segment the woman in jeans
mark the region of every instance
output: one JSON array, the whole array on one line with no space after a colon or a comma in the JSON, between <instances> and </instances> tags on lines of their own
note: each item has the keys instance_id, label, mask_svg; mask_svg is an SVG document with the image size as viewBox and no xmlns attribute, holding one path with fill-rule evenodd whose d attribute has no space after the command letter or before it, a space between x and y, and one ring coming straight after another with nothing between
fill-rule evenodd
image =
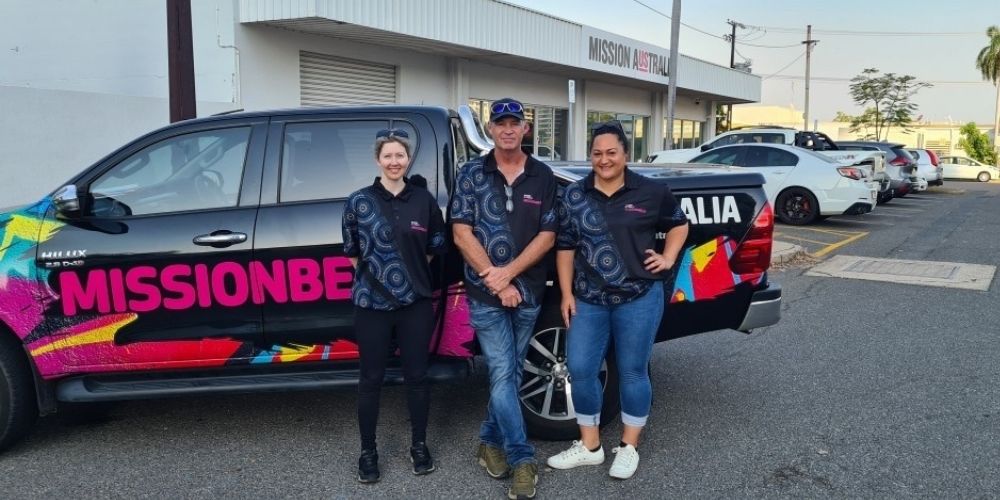
<instances>
[{"instance_id":1,"label":"woman in jeans","mask_svg":"<svg viewBox=\"0 0 1000 500\"><path fill-rule=\"evenodd\" d=\"M375 432L378 418L380 393L393 335L399 348L407 391L407 400L411 423L411 440L410 457L415 475L429 474L436 467L425 443L429 404L429 392L426 379L428 353L434 322L431 300L432 288L430 259L446 252L445 227L438 203L430 193L404 177L410 162L412 151L406 131L387 128L376 133L375 158L382 175L375 178L373 185L352 193L345 204L342 225L345 254L350 257L356 268L352 299L355 309L355 330L360 359L358 418L362 448L357 479L363 483L374 483L380 479Z\"/></svg>"},{"instance_id":2,"label":"woman in jeans","mask_svg":"<svg viewBox=\"0 0 1000 500\"><path fill-rule=\"evenodd\" d=\"M572 397L581 436L570 448L548 459L549 467L560 469L604 463L605 456L599 433L602 393L598 373L612 341L618 369L624 430L619 445L611 451L616 455L609 475L621 479L631 478L637 468L639 458L636 448L651 405L651 389L648 366L655 337L661 321L665 300L664 282L669 276L688 233L687 219L669 188L630 171L626 166L629 151L627 138L619 122L613 121L595 125L591 142L592 173L567 187L559 207L560 225L557 241L557 269L562 298L561 310L567 329L567 363L573 383ZM667 232L663 252L655 252L656 233Z\"/></svg>"}]
</instances>

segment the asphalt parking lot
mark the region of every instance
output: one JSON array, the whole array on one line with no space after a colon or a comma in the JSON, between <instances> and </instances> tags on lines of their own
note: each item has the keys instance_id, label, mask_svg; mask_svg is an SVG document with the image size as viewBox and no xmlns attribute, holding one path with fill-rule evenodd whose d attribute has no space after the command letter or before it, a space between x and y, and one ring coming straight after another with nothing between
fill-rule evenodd
<instances>
[{"instance_id":1,"label":"asphalt parking lot","mask_svg":"<svg viewBox=\"0 0 1000 500\"><path fill-rule=\"evenodd\" d=\"M995 312L1000 300L1000 287L994 282L985 292L808 276L812 261L770 273L784 287L782 322L747 335L731 331L713 332L656 345L652 367L654 406L640 449L642 462L635 478L622 482L607 478L607 465L566 471L541 470L538 498L993 498L1000 492L1000 371ZM125 402L90 420L61 415L44 418L28 438L0 456L0 490L5 498L504 498L505 483L487 478L473 460L478 425L487 397L482 369L469 380L434 388L429 436L440 470L426 477L412 477L406 455L408 429L403 388L385 390L379 440L384 481L374 486L360 486L353 478L358 449L354 394L351 390ZM931 193L894 202L859 220L832 218L815 227L832 231L819 236L781 226L779 232L825 242L811 249L815 254L859 232L868 233L815 260L845 255L1000 265L1000 185L966 184L962 193ZM569 444L535 441L540 461ZM604 445L613 446L620 425L616 421L603 431Z\"/></svg>"},{"instance_id":2,"label":"asphalt parking lot","mask_svg":"<svg viewBox=\"0 0 1000 500\"><path fill-rule=\"evenodd\" d=\"M775 239L799 245L812 257L820 258L864 238L881 227L890 227L921 217L932 217L934 211L942 209L941 204L947 204L952 198L964 195L967 191L962 186L967 183L949 183L941 187L932 187L924 192L894 199L888 203L878 205L874 211L865 215L837 216L831 217L808 226L794 226L777 222L774 235Z\"/></svg>"}]
</instances>

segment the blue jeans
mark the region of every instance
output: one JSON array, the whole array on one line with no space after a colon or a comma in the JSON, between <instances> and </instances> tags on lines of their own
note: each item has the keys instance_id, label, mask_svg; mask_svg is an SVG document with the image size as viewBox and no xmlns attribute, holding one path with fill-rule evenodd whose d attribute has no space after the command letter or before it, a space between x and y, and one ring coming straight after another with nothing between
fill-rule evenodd
<instances>
[{"instance_id":1,"label":"blue jeans","mask_svg":"<svg viewBox=\"0 0 1000 500\"><path fill-rule=\"evenodd\" d=\"M592 304L576 300L577 313L572 317L567 339L567 364L572 380L572 398L579 426L599 426L603 392L598 376L609 345L609 340L613 338L619 378L622 419L624 424L637 427L644 426L650 410L652 396L648 368L653 346L664 308L664 285L656 282L646 294L627 303L609 306Z\"/></svg>"},{"instance_id":2,"label":"blue jeans","mask_svg":"<svg viewBox=\"0 0 1000 500\"><path fill-rule=\"evenodd\" d=\"M482 443L504 450L508 463L512 466L527 462L534 462L534 447L528 443L518 394L521 381L523 363L541 306L513 308L494 307L469 298L470 321L488 365L490 380L490 396L486 418L481 427L480 438Z\"/></svg>"}]
</instances>

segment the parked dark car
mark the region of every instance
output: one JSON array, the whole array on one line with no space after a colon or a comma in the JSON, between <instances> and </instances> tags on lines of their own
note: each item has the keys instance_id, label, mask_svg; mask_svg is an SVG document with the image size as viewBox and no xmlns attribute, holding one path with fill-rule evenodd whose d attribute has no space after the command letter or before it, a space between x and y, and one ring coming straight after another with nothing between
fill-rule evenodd
<instances>
[{"instance_id":1,"label":"parked dark car","mask_svg":"<svg viewBox=\"0 0 1000 500\"><path fill-rule=\"evenodd\" d=\"M373 106L238 113L180 122L144 135L106 156L36 203L0 215L0 450L22 437L39 414L53 413L64 402L92 402L238 392L306 390L358 384L358 371L351 291L355 271L342 249L341 218L347 194L371 183L376 173L372 143L378 129L404 128L416 143L408 176L421 176L441 207L447 207L459 165L493 146L480 134L470 111L424 106ZM762 189L763 177L752 173L698 173L659 168L636 170L672 187L692 224L656 341L724 328L747 331L779 321L782 289L768 280L774 215ZM541 438L564 439L577 433L565 363L565 338L557 286L548 288L525 367L521 399L530 433ZM460 281L461 255L455 251L433 262L438 297L432 380L466 377L477 349ZM603 373L606 422L619 411L613 355ZM563 164L552 169L564 185L589 172L588 164ZM397 363L387 376L391 383L403 380Z\"/></svg>"},{"instance_id":2,"label":"parked dark car","mask_svg":"<svg viewBox=\"0 0 1000 500\"><path fill-rule=\"evenodd\" d=\"M894 197L904 197L911 192L915 192L919 181L917 174L918 166L917 161L906 149L905 144L874 141L838 141L838 146L843 150L881 151L886 154L886 171L890 178L891 197L881 202L885 202Z\"/></svg>"}]
</instances>

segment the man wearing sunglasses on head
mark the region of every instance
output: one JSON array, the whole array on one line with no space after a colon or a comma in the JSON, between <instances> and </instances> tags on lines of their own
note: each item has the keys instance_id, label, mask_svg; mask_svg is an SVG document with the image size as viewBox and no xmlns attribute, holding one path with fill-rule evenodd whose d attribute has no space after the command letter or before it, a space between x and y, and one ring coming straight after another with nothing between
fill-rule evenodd
<instances>
[{"instance_id":1,"label":"man wearing sunglasses on head","mask_svg":"<svg viewBox=\"0 0 1000 500\"><path fill-rule=\"evenodd\" d=\"M491 477L501 479L512 473L513 479L507 495L511 498L534 498L537 475L534 450L527 440L518 394L523 363L545 289L546 272L540 261L554 245L558 223L555 213L556 179L548 166L523 152L520 143L529 130L521 102L506 97L492 103L488 130L496 145L490 153L461 166L451 206L454 241L465 259L465 281L472 325L487 362L490 374L490 398L486 418L481 427L477 458Z\"/></svg>"}]
</instances>

